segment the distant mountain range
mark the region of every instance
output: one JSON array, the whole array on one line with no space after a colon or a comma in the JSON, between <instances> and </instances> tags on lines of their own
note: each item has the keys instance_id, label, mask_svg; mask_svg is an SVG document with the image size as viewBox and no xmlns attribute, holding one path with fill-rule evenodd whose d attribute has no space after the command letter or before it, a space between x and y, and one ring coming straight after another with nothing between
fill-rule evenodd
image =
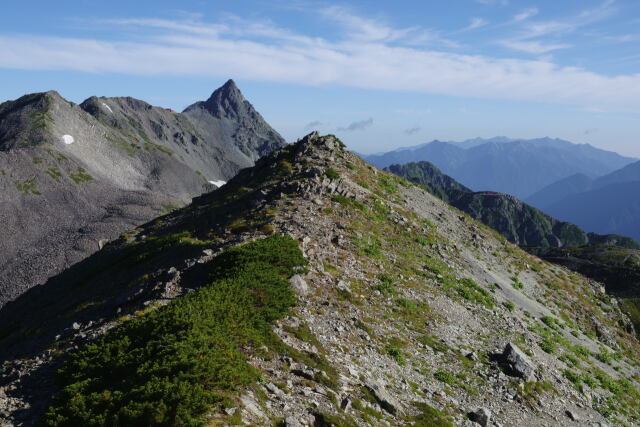
<instances>
[{"instance_id":1,"label":"distant mountain range","mask_svg":"<svg viewBox=\"0 0 640 427\"><path fill-rule=\"evenodd\" d=\"M616 153L599 149L587 144L576 144L560 139L544 138L524 140L518 140L505 137L496 137L489 139L477 138L461 142L451 142L435 141L413 147L404 148L380 154L362 156L369 162L376 166L383 168L395 164L403 164L424 160L433 163L446 174L452 177L465 186L475 191L489 190L510 194L523 199L560 180L578 174L593 178L610 173L633 163L636 159L624 157Z\"/></svg>"},{"instance_id":2,"label":"distant mountain range","mask_svg":"<svg viewBox=\"0 0 640 427\"><path fill-rule=\"evenodd\" d=\"M616 233L640 239L640 226L638 226L640 217L640 162L635 162L609 174L593 179L584 175L574 175L547 186L527 199L529 203L560 219L572 222L587 230L600 233Z\"/></svg>"},{"instance_id":3,"label":"distant mountain range","mask_svg":"<svg viewBox=\"0 0 640 427\"><path fill-rule=\"evenodd\" d=\"M117 237L122 233L161 214L190 202L193 197L221 186L241 169L253 165L256 159L285 145L284 139L270 127L240 92L233 81L229 80L206 101L196 103L179 113L128 97L113 98L91 97L78 106L53 91L28 95L0 104L0 250L0 305L101 248L103 244Z\"/></svg>"},{"instance_id":4,"label":"distant mountain range","mask_svg":"<svg viewBox=\"0 0 640 427\"><path fill-rule=\"evenodd\" d=\"M572 223L560 221L510 195L493 192L474 192L443 173L434 165L427 161L409 163L402 165L391 165L386 170L421 185L433 194L497 231L511 242L520 245L546 248L551 247L578 246L589 244L613 244L627 248L638 249L638 244L630 238L616 235L601 235L584 231Z\"/></svg>"}]
</instances>

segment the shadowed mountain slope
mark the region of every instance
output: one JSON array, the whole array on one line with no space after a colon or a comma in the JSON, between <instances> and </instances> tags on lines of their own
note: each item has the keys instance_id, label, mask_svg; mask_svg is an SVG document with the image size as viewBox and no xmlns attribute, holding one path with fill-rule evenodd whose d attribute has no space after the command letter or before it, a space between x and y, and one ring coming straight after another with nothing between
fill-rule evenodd
<instances>
[{"instance_id":1,"label":"shadowed mountain slope","mask_svg":"<svg viewBox=\"0 0 640 427\"><path fill-rule=\"evenodd\" d=\"M640 230L637 225L640 214L640 162L636 162L616 171L595 179L575 176L558 182L547 187L532 196L529 201L554 216L574 223L589 231L600 233L613 233L627 235L640 240Z\"/></svg>"},{"instance_id":2,"label":"shadowed mountain slope","mask_svg":"<svg viewBox=\"0 0 640 427\"><path fill-rule=\"evenodd\" d=\"M599 233L613 233L626 235L640 241L640 227L638 226L640 217L640 181L628 182L614 183L585 192L571 195L557 202L546 207L546 211L558 218L572 222L587 230Z\"/></svg>"},{"instance_id":3,"label":"shadowed mountain slope","mask_svg":"<svg viewBox=\"0 0 640 427\"><path fill-rule=\"evenodd\" d=\"M579 246L591 243L609 243L638 249L638 244L631 239L622 236L608 235L603 236L592 233L586 233L574 224L560 221L510 195L489 191L473 192L442 172L431 163L422 161L400 165L393 165L387 168L390 172L423 186L433 194L497 231L511 242L523 246L552 247Z\"/></svg>"},{"instance_id":4,"label":"shadowed mountain slope","mask_svg":"<svg viewBox=\"0 0 640 427\"><path fill-rule=\"evenodd\" d=\"M569 196L589 190L593 184L593 178L583 174L576 174L571 176L550 184L532 195L525 200L529 204L543 210L547 207L564 199Z\"/></svg>"}]
</instances>

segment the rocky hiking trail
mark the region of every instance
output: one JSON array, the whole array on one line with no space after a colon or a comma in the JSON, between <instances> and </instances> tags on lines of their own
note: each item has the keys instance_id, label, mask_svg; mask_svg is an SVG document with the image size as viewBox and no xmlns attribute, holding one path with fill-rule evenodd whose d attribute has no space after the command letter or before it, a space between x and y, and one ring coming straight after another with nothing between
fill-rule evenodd
<instances>
[{"instance_id":1,"label":"rocky hiking trail","mask_svg":"<svg viewBox=\"0 0 640 427\"><path fill-rule=\"evenodd\" d=\"M65 354L133 321L171 307L176 302L209 286L211 265L230 248L270 236L291 235L309 264L288 279L298 302L272 326L276 338L258 346L247 345L241 349L246 361L260 373L256 383L229 388L224 399L193 415L204 425L389 425L576 426L633 425L638 423L638 343L628 319L621 313L616 300L602 292L600 284L529 255L479 223L407 181L374 168L344 149L338 138L313 134L258 161L255 167L243 170L222 188L194 199L193 203L127 233L69 271L32 290L0 310L0 356L5 360L0 381L0 414L6 424L31 425L49 405L56 390L51 379L52 371L63 363ZM16 315L27 310L35 315L27 321ZM66 298L52 301L47 296L53 292Z\"/></svg>"}]
</instances>

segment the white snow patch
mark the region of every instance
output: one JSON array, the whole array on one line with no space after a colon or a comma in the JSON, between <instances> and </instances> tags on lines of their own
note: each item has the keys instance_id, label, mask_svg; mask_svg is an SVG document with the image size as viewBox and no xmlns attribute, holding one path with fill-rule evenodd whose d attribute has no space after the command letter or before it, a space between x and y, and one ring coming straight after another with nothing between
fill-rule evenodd
<instances>
[{"instance_id":1,"label":"white snow patch","mask_svg":"<svg viewBox=\"0 0 640 427\"><path fill-rule=\"evenodd\" d=\"M74 137L70 135L64 135L62 136L62 140L67 146L75 142Z\"/></svg>"},{"instance_id":2,"label":"white snow patch","mask_svg":"<svg viewBox=\"0 0 640 427\"><path fill-rule=\"evenodd\" d=\"M109 112L113 114L113 111L112 110L106 103L102 102L102 104Z\"/></svg>"},{"instance_id":3,"label":"white snow patch","mask_svg":"<svg viewBox=\"0 0 640 427\"><path fill-rule=\"evenodd\" d=\"M209 180L208 182L214 185L219 188L220 187L226 184L226 181L218 180Z\"/></svg>"}]
</instances>

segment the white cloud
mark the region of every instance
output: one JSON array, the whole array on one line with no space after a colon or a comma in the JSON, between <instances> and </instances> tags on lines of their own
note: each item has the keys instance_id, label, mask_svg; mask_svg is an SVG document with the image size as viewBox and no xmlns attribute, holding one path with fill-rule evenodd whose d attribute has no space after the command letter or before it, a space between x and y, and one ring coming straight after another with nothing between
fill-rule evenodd
<instances>
[{"instance_id":1,"label":"white cloud","mask_svg":"<svg viewBox=\"0 0 640 427\"><path fill-rule=\"evenodd\" d=\"M586 9L577 14L558 21L530 21L529 18L537 14L539 9L527 9L514 17L513 22L522 24L520 32L516 36L501 40L496 43L508 48L519 51L538 55L561 49L571 48L572 44L558 42L558 39L569 34L573 33L580 28L593 24L607 18L616 12L615 4L615 0L606 0L597 7L590 9ZM539 39L553 38L553 41L549 42Z\"/></svg>"},{"instance_id":2,"label":"white cloud","mask_svg":"<svg viewBox=\"0 0 640 427\"><path fill-rule=\"evenodd\" d=\"M610 36L608 35L604 36L600 36L600 38L617 43L625 43L634 42L640 40L640 34L624 34L622 35Z\"/></svg>"},{"instance_id":3,"label":"white cloud","mask_svg":"<svg viewBox=\"0 0 640 427\"><path fill-rule=\"evenodd\" d=\"M518 22L526 20L538 14L539 10L536 8L530 8L524 10L520 13L514 16L513 21Z\"/></svg>"},{"instance_id":4,"label":"white cloud","mask_svg":"<svg viewBox=\"0 0 640 427\"><path fill-rule=\"evenodd\" d=\"M568 44L545 44L541 42L537 41L508 40L507 40L503 40L498 43L510 49L537 55L546 53L561 49L571 48L572 46Z\"/></svg>"},{"instance_id":5,"label":"white cloud","mask_svg":"<svg viewBox=\"0 0 640 427\"><path fill-rule=\"evenodd\" d=\"M339 24L343 27L349 40L364 42L375 42L396 43L406 45L441 45L449 47L459 47L456 42L444 38L436 31L415 26L401 29L396 29L378 19L363 18L354 14L347 8L339 6L332 6L320 10L319 13L324 18Z\"/></svg>"},{"instance_id":6,"label":"white cloud","mask_svg":"<svg viewBox=\"0 0 640 427\"><path fill-rule=\"evenodd\" d=\"M538 101L578 106L582 108L637 112L640 108L640 74L609 76L574 67L561 67L549 59L523 60L464 54L413 44L399 43L409 33L389 27L383 30L363 24L337 41L310 37L267 23L227 20L224 25L211 25L200 22L151 20L121 20L114 31L121 33L133 25L137 34L149 30L144 37L133 38L128 42L105 40L17 35L0 35L0 68L40 70L59 70L146 75L228 77L308 85L324 85L331 84L360 88L494 99ZM512 47L538 54L565 47L557 43L545 44L535 40L524 39Z\"/></svg>"},{"instance_id":7,"label":"white cloud","mask_svg":"<svg viewBox=\"0 0 640 427\"><path fill-rule=\"evenodd\" d=\"M540 37L540 36L564 34L573 32L582 27L584 27L603 20L614 14L617 10L614 5L616 0L606 0L597 7L590 9L586 9L574 16L568 17L559 21L545 21L532 23L525 26L525 32L528 37Z\"/></svg>"},{"instance_id":8,"label":"white cloud","mask_svg":"<svg viewBox=\"0 0 640 427\"><path fill-rule=\"evenodd\" d=\"M475 0L476 3L479 3L485 5L497 5L506 6L509 4L509 0Z\"/></svg>"},{"instance_id":9,"label":"white cloud","mask_svg":"<svg viewBox=\"0 0 640 427\"><path fill-rule=\"evenodd\" d=\"M464 31L466 31L476 29L487 25L488 23L487 21L482 18L477 17L473 17L475 18L472 18L470 23L466 28L465 26Z\"/></svg>"}]
</instances>

